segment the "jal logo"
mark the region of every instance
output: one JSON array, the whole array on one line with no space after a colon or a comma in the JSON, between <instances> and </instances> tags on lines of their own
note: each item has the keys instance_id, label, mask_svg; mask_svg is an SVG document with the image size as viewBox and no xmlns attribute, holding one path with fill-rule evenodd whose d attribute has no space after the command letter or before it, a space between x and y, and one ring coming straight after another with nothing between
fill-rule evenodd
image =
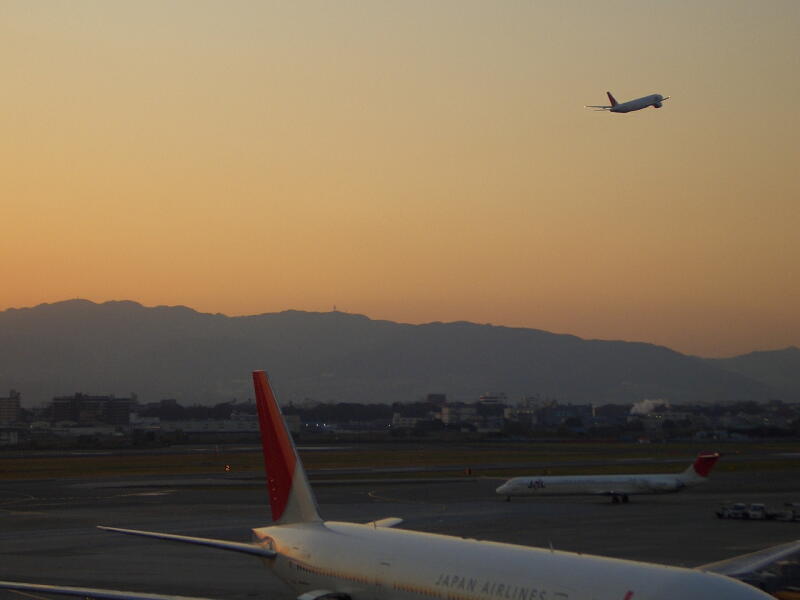
<instances>
[{"instance_id":1,"label":"jal logo","mask_svg":"<svg viewBox=\"0 0 800 600\"><path fill-rule=\"evenodd\" d=\"M544 481L540 479L535 479L537 480L530 480L528 484L528 488L533 489L541 489L545 488L545 486Z\"/></svg>"}]
</instances>

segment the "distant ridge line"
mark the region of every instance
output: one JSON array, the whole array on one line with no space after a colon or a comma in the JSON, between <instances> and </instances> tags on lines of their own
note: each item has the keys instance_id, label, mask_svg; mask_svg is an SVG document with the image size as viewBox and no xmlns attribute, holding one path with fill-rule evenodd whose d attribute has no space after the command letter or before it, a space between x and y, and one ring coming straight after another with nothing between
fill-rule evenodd
<instances>
[{"instance_id":1,"label":"distant ridge line","mask_svg":"<svg viewBox=\"0 0 800 600\"><path fill-rule=\"evenodd\" d=\"M702 359L644 342L593 340L531 328L489 325L462 321L406 324L338 311L314 312L295 310L230 317L219 313L203 313L186 306L146 306L131 300L114 300L101 303L80 299L0 311L0 390L19 389L26 405L81 390L125 396L135 392L144 402L174 397L183 403L208 404L251 397L247 374L252 370L269 368L279 395L286 401L313 398L320 401L388 402L417 400L431 392L444 392L452 399L469 400L489 391L505 391L511 399L539 395L576 403L634 402L647 398L662 398L675 402L707 402L725 400L800 399L800 351L795 347L725 359ZM766 364L754 369L753 361Z\"/></svg>"}]
</instances>

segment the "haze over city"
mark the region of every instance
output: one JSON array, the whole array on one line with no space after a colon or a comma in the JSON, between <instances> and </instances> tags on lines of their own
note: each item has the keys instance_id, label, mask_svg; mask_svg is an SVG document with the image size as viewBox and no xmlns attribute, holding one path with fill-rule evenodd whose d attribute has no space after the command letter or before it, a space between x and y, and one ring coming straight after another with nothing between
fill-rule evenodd
<instances>
[{"instance_id":1,"label":"haze over city","mask_svg":"<svg viewBox=\"0 0 800 600\"><path fill-rule=\"evenodd\" d=\"M217 2L73 3L6 0L0 7L0 63L5 79L0 101L0 189L5 227L0 240L0 310L74 298L133 300L148 305L186 305L203 312L243 315L286 310L343 311L408 323L463 320L575 334L581 337L646 341L707 358L800 345L800 210L799 145L800 4L792 0L749 1L487 2ZM605 104L608 89L621 101L657 92L671 97L662 107L624 115L593 113L585 104Z\"/></svg>"}]
</instances>

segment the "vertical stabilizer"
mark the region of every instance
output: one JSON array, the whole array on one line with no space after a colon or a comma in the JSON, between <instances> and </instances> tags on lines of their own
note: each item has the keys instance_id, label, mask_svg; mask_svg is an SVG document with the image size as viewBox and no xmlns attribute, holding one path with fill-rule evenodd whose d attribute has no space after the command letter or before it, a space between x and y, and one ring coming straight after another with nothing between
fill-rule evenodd
<instances>
[{"instance_id":1,"label":"vertical stabilizer","mask_svg":"<svg viewBox=\"0 0 800 600\"><path fill-rule=\"evenodd\" d=\"M278 405L264 371L254 371L253 376L267 480L267 486L273 521L277 524L320 521L315 499Z\"/></svg>"},{"instance_id":2,"label":"vertical stabilizer","mask_svg":"<svg viewBox=\"0 0 800 600\"><path fill-rule=\"evenodd\" d=\"M611 107L616 107L618 103L609 90L608 92L607 90L607 94Z\"/></svg>"},{"instance_id":3,"label":"vertical stabilizer","mask_svg":"<svg viewBox=\"0 0 800 600\"><path fill-rule=\"evenodd\" d=\"M698 483L706 480L712 469L720 457L720 453L701 452L697 457L693 464L688 467L680 476L685 483Z\"/></svg>"}]
</instances>

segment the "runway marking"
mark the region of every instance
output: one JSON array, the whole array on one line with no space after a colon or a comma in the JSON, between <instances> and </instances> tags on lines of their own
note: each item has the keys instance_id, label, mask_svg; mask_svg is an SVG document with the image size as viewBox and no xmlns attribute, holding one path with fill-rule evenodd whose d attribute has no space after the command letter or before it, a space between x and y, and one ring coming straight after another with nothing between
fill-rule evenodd
<instances>
[{"instance_id":1,"label":"runway marking","mask_svg":"<svg viewBox=\"0 0 800 600\"><path fill-rule=\"evenodd\" d=\"M378 500L401 503L427 505L440 507L441 511L447 511L447 505L440 503L431 503L424 501L399 498L395 498L378 494L376 490L373 490L367 493L368 497Z\"/></svg>"},{"instance_id":2,"label":"runway marking","mask_svg":"<svg viewBox=\"0 0 800 600\"><path fill-rule=\"evenodd\" d=\"M13 499L4 501L5 502L0 503L0 512L3 512L11 514L15 514L15 511L1 507L9 506L13 506L25 502L34 501L38 499L34 496L27 494L23 494L15 492L3 492L9 494L13 494L19 497Z\"/></svg>"},{"instance_id":3,"label":"runway marking","mask_svg":"<svg viewBox=\"0 0 800 600\"><path fill-rule=\"evenodd\" d=\"M44 596L39 595L19 590L6 589L5 591L22 596L28 597L37 600L51 600Z\"/></svg>"},{"instance_id":4,"label":"runway marking","mask_svg":"<svg viewBox=\"0 0 800 600\"><path fill-rule=\"evenodd\" d=\"M28 508L36 507L39 508L70 505L75 502L100 502L112 500L117 498L134 497L165 496L176 492L177 490L172 489L143 492L137 492L125 494L119 494L108 496L82 497L77 496L69 497L55 497L44 499L32 495L13 492L4 492L8 494L13 494L19 497L0 502L0 513L5 513L15 515L44 515L44 512L24 511L4 507L17 507L24 502Z\"/></svg>"},{"instance_id":5,"label":"runway marking","mask_svg":"<svg viewBox=\"0 0 800 600\"><path fill-rule=\"evenodd\" d=\"M167 490L147 492L139 492L124 494L119 494L111 496L105 497L106 498L138 497L157 496L163 496L171 494L177 491L173 489L171 490Z\"/></svg>"},{"instance_id":6,"label":"runway marking","mask_svg":"<svg viewBox=\"0 0 800 600\"><path fill-rule=\"evenodd\" d=\"M8 506L22 502L26 500L36 500L36 497L28 494L23 494L16 492L2 492L8 494L13 494L19 497L13 499L4 501L5 502L0 503L0 506Z\"/></svg>"},{"instance_id":7,"label":"runway marking","mask_svg":"<svg viewBox=\"0 0 800 600\"><path fill-rule=\"evenodd\" d=\"M13 516L42 516L46 514L46 513L35 511L17 511L9 509L1 509L6 513Z\"/></svg>"}]
</instances>

